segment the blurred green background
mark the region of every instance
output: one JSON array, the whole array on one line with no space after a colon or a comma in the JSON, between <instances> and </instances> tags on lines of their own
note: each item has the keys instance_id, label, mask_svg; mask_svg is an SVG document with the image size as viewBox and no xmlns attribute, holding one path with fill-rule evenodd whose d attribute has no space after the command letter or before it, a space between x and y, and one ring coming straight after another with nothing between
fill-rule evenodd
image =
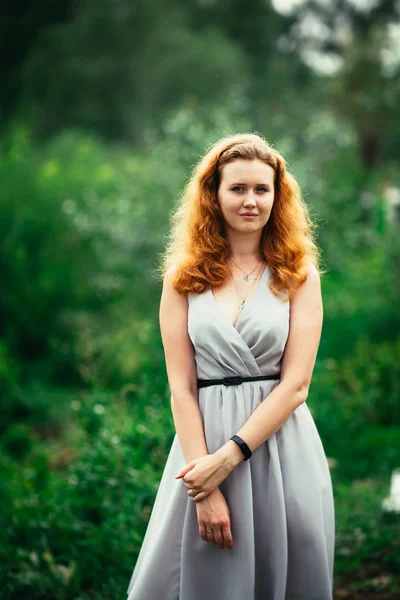
<instances>
[{"instance_id":1,"label":"blurred green background","mask_svg":"<svg viewBox=\"0 0 400 600\"><path fill-rule=\"evenodd\" d=\"M400 513L382 509L383 499L389 498L393 471L400 466L400 167L400 4L393 0L186 0L152 0L40 1L33 4L6 1L1 7L0 32L2 77L0 93L0 274L1 280L0 385L2 402L0 428L0 596L2 600L119 600L125 596L174 432L158 317L161 283L154 272L169 229L169 217L194 165L209 144L229 133L258 131L283 153L319 226L317 240L323 251L324 328L308 401L330 464L336 503L335 599L392 599L400 597Z\"/></svg>"}]
</instances>

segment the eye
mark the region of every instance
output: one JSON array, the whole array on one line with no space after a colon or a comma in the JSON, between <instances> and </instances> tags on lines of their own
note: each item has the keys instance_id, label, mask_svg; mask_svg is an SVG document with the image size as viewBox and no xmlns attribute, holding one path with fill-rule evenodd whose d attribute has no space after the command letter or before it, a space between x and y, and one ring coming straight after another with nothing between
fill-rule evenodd
<instances>
[{"instance_id":1,"label":"eye","mask_svg":"<svg viewBox=\"0 0 400 600\"><path fill-rule=\"evenodd\" d=\"M232 189L232 191L240 190L244 189L240 186L234 186Z\"/></svg>"},{"instance_id":2,"label":"eye","mask_svg":"<svg viewBox=\"0 0 400 600\"><path fill-rule=\"evenodd\" d=\"M268 192L268 189L265 187L261 187L257 189L261 190L260 191L264 192Z\"/></svg>"}]
</instances>

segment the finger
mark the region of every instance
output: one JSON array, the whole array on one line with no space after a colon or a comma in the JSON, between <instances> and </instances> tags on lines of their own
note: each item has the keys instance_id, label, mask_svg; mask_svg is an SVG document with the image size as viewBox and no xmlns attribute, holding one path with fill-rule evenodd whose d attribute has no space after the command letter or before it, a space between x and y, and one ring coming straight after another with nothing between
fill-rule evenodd
<instances>
[{"instance_id":1,"label":"finger","mask_svg":"<svg viewBox=\"0 0 400 600\"><path fill-rule=\"evenodd\" d=\"M222 533L221 527L216 527L214 530L214 534L215 542L218 547L222 549L224 548L224 541Z\"/></svg>"},{"instance_id":2,"label":"finger","mask_svg":"<svg viewBox=\"0 0 400 600\"><path fill-rule=\"evenodd\" d=\"M190 463L184 467L175 477L176 479L181 478L189 471L195 466Z\"/></svg>"},{"instance_id":3,"label":"finger","mask_svg":"<svg viewBox=\"0 0 400 600\"><path fill-rule=\"evenodd\" d=\"M208 541L207 539L206 532L206 528L204 524L205 523L200 523L199 526L199 530L200 536L204 541Z\"/></svg>"},{"instance_id":4,"label":"finger","mask_svg":"<svg viewBox=\"0 0 400 600\"><path fill-rule=\"evenodd\" d=\"M189 494L191 499L196 502L203 500L208 494L205 494L202 492L199 493L194 495L194 496L190 494L190 492L187 493Z\"/></svg>"},{"instance_id":5,"label":"finger","mask_svg":"<svg viewBox=\"0 0 400 600\"><path fill-rule=\"evenodd\" d=\"M192 498L193 500L197 502L202 500L209 496L211 492L209 491L202 491L204 492L200 492L193 497Z\"/></svg>"},{"instance_id":6,"label":"finger","mask_svg":"<svg viewBox=\"0 0 400 600\"><path fill-rule=\"evenodd\" d=\"M206 531L207 541L215 543L214 536L214 531L212 530L208 531L206 528Z\"/></svg>"},{"instance_id":7,"label":"finger","mask_svg":"<svg viewBox=\"0 0 400 600\"><path fill-rule=\"evenodd\" d=\"M226 547L231 548L233 547L233 542L231 528L230 523L227 524L222 526L222 532L224 540Z\"/></svg>"}]
</instances>

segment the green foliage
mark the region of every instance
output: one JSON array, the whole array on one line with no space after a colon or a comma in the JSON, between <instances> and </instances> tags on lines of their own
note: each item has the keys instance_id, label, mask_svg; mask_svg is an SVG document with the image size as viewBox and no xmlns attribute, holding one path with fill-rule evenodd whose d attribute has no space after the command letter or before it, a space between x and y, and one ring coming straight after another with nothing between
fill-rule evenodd
<instances>
[{"instance_id":1,"label":"green foliage","mask_svg":"<svg viewBox=\"0 0 400 600\"><path fill-rule=\"evenodd\" d=\"M145 143L147 134L160 130L166 116L186 105L205 106L209 109L219 103L224 103L234 92L239 80L245 85L248 77L246 56L242 49L211 21L199 31L196 22L191 23L191 14L186 5L173 0L166 6L159 0L132 3L123 1L116 4L100 0L95 6L89 2L73 3L70 9L70 20L43 29L25 62L22 71L22 108L36 134L42 136L52 135L60 129L72 126L101 131L108 137Z\"/></svg>"},{"instance_id":2,"label":"green foliage","mask_svg":"<svg viewBox=\"0 0 400 600\"><path fill-rule=\"evenodd\" d=\"M345 484L334 477L336 533L335 576L337 597L361 598L396 598L400 592L400 583L398 577L400 566L400 515L396 513L387 513L382 510L382 501L387 493L388 478L374 478L356 479L350 484Z\"/></svg>"},{"instance_id":3,"label":"green foliage","mask_svg":"<svg viewBox=\"0 0 400 600\"><path fill-rule=\"evenodd\" d=\"M315 414L315 420L327 452L338 464L337 468L342 478L364 478L376 472L387 476L400 463L400 450L398 442L400 434L400 375L398 367L398 358L400 354L400 337L392 342L386 341L377 344L366 338L359 338L351 355L339 358L317 362L314 373L309 402Z\"/></svg>"},{"instance_id":4,"label":"green foliage","mask_svg":"<svg viewBox=\"0 0 400 600\"><path fill-rule=\"evenodd\" d=\"M1 206L0 227L2 242L0 252L2 287L0 306L3 317L1 332L10 362L17 357L25 363L34 362L41 374L50 377L56 372L61 377L61 369L69 369L72 380L74 366L62 348L71 344L73 339L73 325L68 317L69 313L101 304L88 284L98 264L92 240L77 230L63 211L57 192L46 184L50 172L54 170L54 165L41 165L28 141L18 132L3 156L0 166L0 176L5 183L2 187L0 201ZM46 362L50 354L53 358L52 362Z\"/></svg>"},{"instance_id":5,"label":"green foliage","mask_svg":"<svg viewBox=\"0 0 400 600\"><path fill-rule=\"evenodd\" d=\"M100 390L64 398L64 429L57 439L40 443L37 430L29 452L25 449L24 456L17 456L18 462L7 454L15 427L9 430L0 458L3 476L0 482L0 497L2 505L0 578L2 582L1 597L11 599L27 595L42 600L56 597L61 600L73 597L116 598L124 593L134 560L137 555L157 489L157 485L173 435L172 421L166 399L165 381L143 378L140 389L133 388L117 395Z\"/></svg>"}]
</instances>

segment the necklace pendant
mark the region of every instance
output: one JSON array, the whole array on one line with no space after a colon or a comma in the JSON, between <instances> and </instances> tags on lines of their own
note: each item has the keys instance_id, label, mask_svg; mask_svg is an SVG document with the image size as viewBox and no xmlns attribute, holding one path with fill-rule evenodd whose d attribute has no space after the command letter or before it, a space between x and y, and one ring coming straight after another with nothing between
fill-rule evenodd
<instances>
[{"instance_id":1,"label":"necklace pendant","mask_svg":"<svg viewBox=\"0 0 400 600\"><path fill-rule=\"evenodd\" d=\"M244 301L242 301L239 306L239 312L241 312L243 310L244 306Z\"/></svg>"},{"instance_id":2,"label":"necklace pendant","mask_svg":"<svg viewBox=\"0 0 400 600\"><path fill-rule=\"evenodd\" d=\"M244 280L247 281L251 280L250 279L249 275L245 274L244 276Z\"/></svg>"}]
</instances>

